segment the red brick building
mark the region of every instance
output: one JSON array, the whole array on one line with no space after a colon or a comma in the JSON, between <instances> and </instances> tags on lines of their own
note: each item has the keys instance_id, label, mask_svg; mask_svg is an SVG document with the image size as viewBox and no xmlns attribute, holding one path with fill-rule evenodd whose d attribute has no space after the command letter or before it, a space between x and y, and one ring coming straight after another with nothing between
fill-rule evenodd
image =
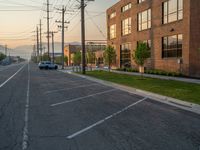
<instances>
[{"instance_id":1,"label":"red brick building","mask_svg":"<svg viewBox=\"0 0 200 150\"><path fill-rule=\"evenodd\" d=\"M179 72L189 76L200 77L200 7L200 0L120 0L120 1L107 10L107 20L108 40L108 44L112 45L116 48L117 56L117 67L137 67L134 62L132 58L133 53L136 48L138 41L144 41L148 43L151 48L151 58L147 62L145 66L150 69L157 69L175 72Z\"/></svg>"},{"instance_id":2,"label":"red brick building","mask_svg":"<svg viewBox=\"0 0 200 150\"><path fill-rule=\"evenodd\" d=\"M106 43L104 42L87 42L86 45L86 56L87 56L87 52L88 50L92 52L93 52L94 56L94 60L92 64L89 65L91 65L94 66L102 66L104 65L103 54L106 47ZM68 60L68 66L72 66L74 65L73 58L75 53L77 52L81 52L82 50L81 45L72 45L68 44L70 45L66 45L64 51L64 56L67 56ZM86 58L87 61L87 57ZM89 64L87 64L88 66Z\"/></svg>"}]
</instances>

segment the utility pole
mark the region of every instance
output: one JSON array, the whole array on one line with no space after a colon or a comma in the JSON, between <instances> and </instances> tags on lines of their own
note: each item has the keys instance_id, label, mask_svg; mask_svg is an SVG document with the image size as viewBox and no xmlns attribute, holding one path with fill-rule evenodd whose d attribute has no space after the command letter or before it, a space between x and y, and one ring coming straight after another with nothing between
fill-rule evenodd
<instances>
[{"instance_id":1,"label":"utility pole","mask_svg":"<svg viewBox=\"0 0 200 150\"><path fill-rule=\"evenodd\" d=\"M50 3L49 5L49 0L47 0L47 46L48 54L48 58L50 58L49 55L50 47L49 42L50 44L49 35L49 18L50 20L49 15L50 10L49 12L49 7Z\"/></svg>"},{"instance_id":2,"label":"utility pole","mask_svg":"<svg viewBox=\"0 0 200 150\"><path fill-rule=\"evenodd\" d=\"M83 74L87 73L85 71L86 64L86 60L85 55L86 57L85 50L85 6L86 8L85 0L81 0L80 4L82 5L80 5L81 11L81 36L82 50L82 74ZM88 2L93 1L95 0L86 0Z\"/></svg>"},{"instance_id":3,"label":"utility pole","mask_svg":"<svg viewBox=\"0 0 200 150\"><path fill-rule=\"evenodd\" d=\"M42 22L40 18L40 25L39 23L40 27L40 49L39 47L40 51L41 57L42 55ZM40 58L42 59L42 57ZM41 61L42 61L43 60L41 60Z\"/></svg>"},{"instance_id":4,"label":"utility pole","mask_svg":"<svg viewBox=\"0 0 200 150\"><path fill-rule=\"evenodd\" d=\"M62 69L64 69L64 42L65 44L64 37L65 36L64 32L65 34L64 29L68 27L65 27L66 22L68 24L70 23L65 21L65 17L66 7L65 9L64 4L62 8L63 9L59 9L57 10L61 11L62 15L62 21L57 21L55 22L60 23L62 24L57 27L62 28L62 33L61 31L62 35Z\"/></svg>"},{"instance_id":5,"label":"utility pole","mask_svg":"<svg viewBox=\"0 0 200 150\"><path fill-rule=\"evenodd\" d=\"M85 4L84 0L81 0L81 35L82 49L82 74L83 74L87 73L85 71L86 64L85 55Z\"/></svg>"},{"instance_id":6,"label":"utility pole","mask_svg":"<svg viewBox=\"0 0 200 150\"><path fill-rule=\"evenodd\" d=\"M58 33L56 32L51 31L53 32L51 32L52 36L52 58L53 64L55 59L54 50L54 33Z\"/></svg>"},{"instance_id":7,"label":"utility pole","mask_svg":"<svg viewBox=\"0 0 200 150\"><path fill-rule=\"evenodd\" d=\"M39 55L40 57L39 52L39 34L38 25L36 30L37 34L37 62L39 62Z\"/></svg>"},{"instance_id":8,"label":"utility pole","mask_svg":"<svg viewBox=\"0 0 200 150\"><path fill-rule=\"evenodd\" d=\"M63 5L62 12L62 69L64 69L64 20L65 18L64 17L66 9L65 9Z\"/></svg>"}]
</instances>

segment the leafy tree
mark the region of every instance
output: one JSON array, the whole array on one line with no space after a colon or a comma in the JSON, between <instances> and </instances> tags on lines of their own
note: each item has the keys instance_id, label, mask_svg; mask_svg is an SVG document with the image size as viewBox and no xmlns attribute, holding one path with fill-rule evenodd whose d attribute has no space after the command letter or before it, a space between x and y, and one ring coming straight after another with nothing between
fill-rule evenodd
<instances>
[{"instance_id":1,"label":"leafy tree","mask_svg":"<svg viewBox=\"0 0 200 150\"><path fill-rule=\"evenodd\" d=\"M96 59L95 53L93 52L91 51L93 50L88 50L87 53L87 63L92 64L94 64Z\"/></svg>"},{"instance_id":2,"label":"leafy tree","mask_svg":"<svg viewBox=\"0 0 200 150\"><path fill-rule=\"evenodd\" d=\"M62 56L59 56L55 57L55 63L61 65L62 65Z\"/></svg>"},{"instance_id":3,"label":"leafy tree","mask_svg":"<svg viewBox=\"0 0 200 150\"><path fill-rule=\"evenodd\" d=\"M73 61L74 65L80 65L81 63L81 52L79 51L75 53L74 52Z\"/></svg>"},{"instance_id":4,"label":"leafy tree","mask_svg":"<svg viewBox=\"0 0 200 150\"><path fill-rule=\"evenodd\" d=\"M68 57L66 56L64 56L64 61L68 67Z\"/></svg>"},{"instance_id":5,"label":"leafy tree","mask_svg":"<svg viewBox=\"0 0 200 150\"><path fill-rule=\"evenodd\" d=\"M113 46L109 45L108 45L105 50L104 55L105 64L109 65L108 66L109 71L110 73L111 66L114 62L115 64L116 58L116 51L115 51Z\"/></svg>"},{"instance_id":6,"label":"leafy tree","mask_svg":"<svg viewBox=\"0 0 200 150\"><path fill-rule=\"evenodd\" d=\"M143 42L139 42L135 51L134 50L133 59L134 59L136 64L140 67L140 70L141 76L144 72L144 65L145 61L149 58L151 54L149 46L148 47L147 43Z\"/></svg>"},{"instance_id":7,"label":"leafy tree","mask_svg":"<svg viewBox=\"0 0 200 150\"><path fill-rule=\"evenodd\" d=\"M42 60L45 61L49 61L49 58L47 53L45 53L44 55L43 53Z\"/></svg>"},{"instance_id":8,"label":"leafy tree","mask_svg":"<svg viewBox=\"0 0 200 150\"><path fill-rule=\"evenodd\" d=\"M0 61L6 58L6 54L5 56L4 54L0 52Z\"/></svg>"}]
</instances>

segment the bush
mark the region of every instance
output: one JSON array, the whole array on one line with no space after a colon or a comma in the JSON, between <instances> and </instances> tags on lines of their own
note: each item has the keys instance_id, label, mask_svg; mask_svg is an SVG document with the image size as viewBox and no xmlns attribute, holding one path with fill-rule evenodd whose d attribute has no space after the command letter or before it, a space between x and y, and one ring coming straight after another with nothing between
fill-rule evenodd
<instances>
[{"instance_id":1,"label":"bush","mask_svg":"<svg viewBox=\"0 0 200 150\"><path fill-rule=\"evenodd\" d=\"M184 76L180 73L174 72L169 72L161 70L160 70L154 69L156 70L145 70L145 73L148 74L160 75L169 76L178 77L182 77ZM133 68L118 68L115 70L119 71L132 72L139 72L137 69Z\"/></svg>"}]
</instances>

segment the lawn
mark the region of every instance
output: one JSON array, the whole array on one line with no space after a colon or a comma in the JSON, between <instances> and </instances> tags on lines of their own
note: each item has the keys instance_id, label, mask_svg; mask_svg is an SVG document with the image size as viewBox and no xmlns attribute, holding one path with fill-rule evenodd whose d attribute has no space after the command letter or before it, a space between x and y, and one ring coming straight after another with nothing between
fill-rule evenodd
<instances>
[{"instance_id":1,"label":"lawn","mask_svg":"<svg viewBox=\"0 0 200 150\"><path fill-rule=\"evenodd\" d=\"M102 71L90 71L92 72L87 72L87 75L93 77L104 80L120 84L128 86L147 91L175 98L185 101L191 102L195 103L200 104L200 85L198 84L187 83L178 81L166 80L157 79L151 78L145 78L141 79L140 77L136 76L120 74L110 72Z\"/></svg>"}]
</instances>

